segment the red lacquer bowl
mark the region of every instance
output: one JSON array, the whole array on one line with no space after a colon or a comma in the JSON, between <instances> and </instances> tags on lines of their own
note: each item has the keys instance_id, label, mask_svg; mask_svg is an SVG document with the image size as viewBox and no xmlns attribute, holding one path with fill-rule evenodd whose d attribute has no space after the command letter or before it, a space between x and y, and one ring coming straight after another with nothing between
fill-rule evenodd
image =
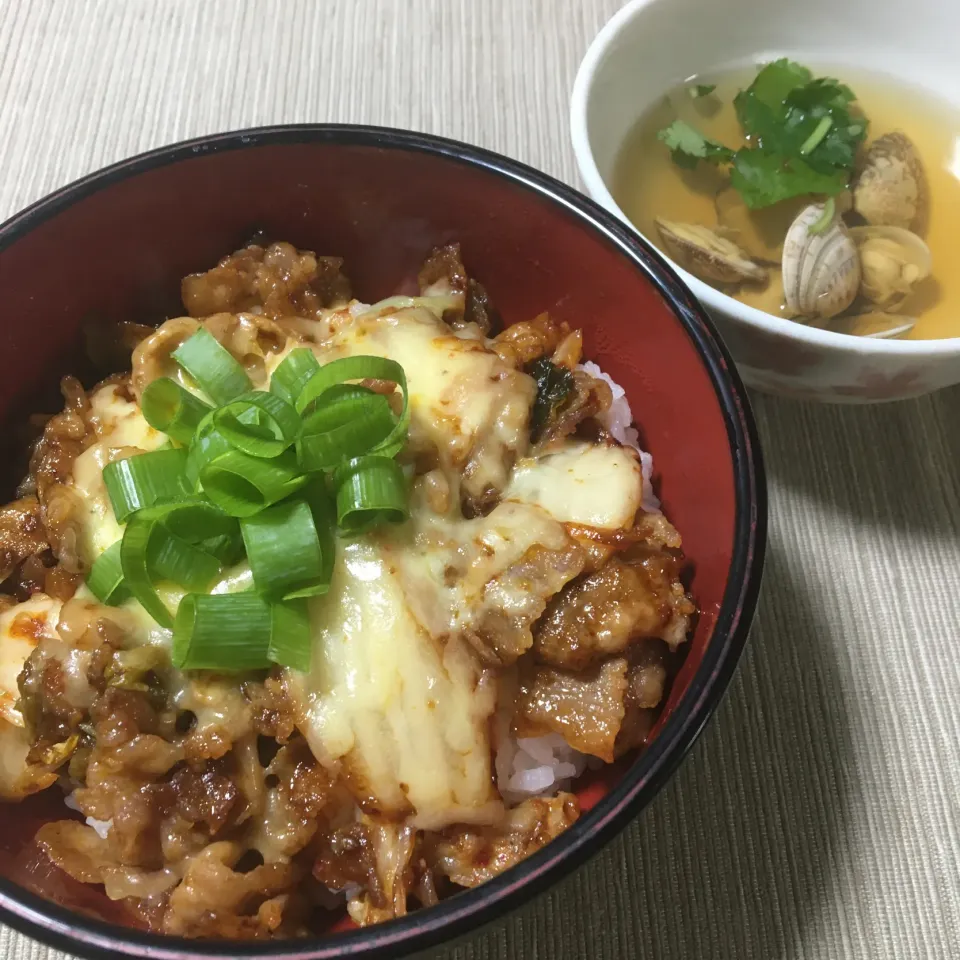
<instances>
[{"instance_id":1,"label":"red lacquer bowl","mask_svg":"<svg viewBox=\"0 0 960 960\"><path fill-rule=\"evenodd\" d=\"M41 819L63 816L62 801L53 796L4 807L0 843L0 920L71 953L181 960L198 957L312 958L399 956L451 937L520 903L595 852L651 800L688 750L723 695L745 641L760 586L766 517L765 488L756 434L742 385L708 318L653 248L579 193L528 167L475 147L419 134L365 127L315 125L264 129L215 136L164 148L98 172L46 198L0 227L0 354L5 360L0 395L7 455L25 411L49 408L60 374L78 371L82 329L89 319L154 321L179 312L179 278L209 266L259 232L325 254L343 256L357 296L373 302L408 284L432 246L460 241L467 266L487 289L508 323L546 311L585 331L586 353L626 389L646 447L654 455L657 488L669 516L682 533L701 617L660 722L646 751L583 788L584 816L559 839L493 881L390 924L305 940L247 945L188 941L151 935L118 924L106 898L92 888L81 890L36 856L29 841Z\"/></svg>"}]
</instances>

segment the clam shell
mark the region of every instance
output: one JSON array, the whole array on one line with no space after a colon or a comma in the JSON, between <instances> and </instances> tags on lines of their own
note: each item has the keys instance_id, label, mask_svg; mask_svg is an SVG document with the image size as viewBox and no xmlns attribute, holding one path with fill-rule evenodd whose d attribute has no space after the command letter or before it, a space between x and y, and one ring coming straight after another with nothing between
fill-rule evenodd
<instances>
[{"instance_id":1,"label":"clam shell","mask_svg":"<svg viewBox=\"0 0 960 960\"><path fill-rule=\"evenodd\" d=\"M853 187L853 208L871 225L915 229L921 221L927 195L927 183L920 157L912 142L902 133L894 132L881 137L874 142L866 153L862 168Z\"/></svg>"},{"instance_id":2,"label":"clam shell","mask_svg":"<svg viewBox=\"0 0 960 960\"><path fill-rule=\"evenodd\" d=\"M805 207L790 226L785 239L782 263L785 303L791 314L815 318L830 318L845 311L856 297L861 278L860 263L855 244L836 212L829 225L819 233L811 233L811 228L818 224L826 209L822 202Z\"/></svg>"},{"instance_id":3,"label":"clam shell","mask_svg":"<svg viewBox=\"0 0 960 960\"><path fill-rule=\"evenodd\" d=\"M699 278L713 282L737 284L747 282L765 283L768 271L752 261L747 253L734 243L707 227L697 224L688 224L657 218L655 222L666 250L675 261Z\"/></svg>"},{"instance_id":4,"label":"clam shell","mask_svg":"<svg viewBox=\"0 0 960 960\"><path fill-rule=\"evenodd\" d=\"M884 226L853 227L849 232L857 247L861 265L861 280L860 293L863 297L882 311L891 312L898 308L917 285L932 273L932 255L928 245L918 236L905 228Z\"/></svg>"},{"instance_id":5,"label":"clam shell","mask_svg":"<svg viewBox=\"0 0 960 960\"><path fill-rule=\"evenodd\" d=\"M916 319L889 313L877 311L851 315L835 319L830 326L832 330L851 335L877 339L895 338L908 332L916 325Z\"/></svg>"}]
</instances>

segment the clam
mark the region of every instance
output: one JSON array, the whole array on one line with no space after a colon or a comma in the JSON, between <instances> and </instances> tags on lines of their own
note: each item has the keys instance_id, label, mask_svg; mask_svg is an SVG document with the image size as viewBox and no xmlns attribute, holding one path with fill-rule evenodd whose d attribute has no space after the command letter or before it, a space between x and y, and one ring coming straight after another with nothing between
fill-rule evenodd
<instances>
[{"instance_id":1,"label":"clam","mask_svg":"<svg viewBox=\"0 0 960 960\"><path fill-rule=\"evenodd\" d=\"M932 270L932 256L929 247L919 236L904 228L885 226L852 227L850 234L858 249L861 266L861 295L878 309L894 313L917 285L929 276Z\"/></svg>"},{"instance_id":2,"label":"clam","mask_svg":"<svg viewBox=\"0 0 960 960\"><path fill-rule=\"evenodd\" d=\"M830 327L838 332L868 338L881 339L898 337L908 332L916 325L916 319L886 312L866 312L859 314L854 314L836 319Z\"/></svg>"},{"instance_id":3,"label":"clam","mask_svg":"<svg viewBox=\"0 0 960 960\"><path fill-rule=\"evenodd\" d=\"M824 203L814 203L804 208L791 225L785 238L782 262L782 271L785 303L790 315L814 318L830 318L846 310L856 297L861 279L860 263L855 243L834 209L832 218L824 225L823 220L827 211Z\"/></svg>"},{"instance_id":4,"label":"clam","mask_svg":"<svg viewBox=\"0 0 960 960\"><path fill-rule=\"evenodd\" d=\"M892 226L910 229L917 227L922 217L927 191L926 179L918 152L908 137L901 133L894 132L880 137L869 148L853 188L853 207L869 224L879 226Z\"/></svg>"},{"instance_id":5,"label":"clam","mask_svg":"<svg viewBox=\"0 0 960 960\"><path fill-rule=\"evenodd\" d=\"M708 227L697 224L688 224L657 218L656 225L667 252L682 266L701 279L714 282L736 284L747 282L765 283L768 271L752 261L747 253L734 243Z\"/></svg>"}]
</instances>

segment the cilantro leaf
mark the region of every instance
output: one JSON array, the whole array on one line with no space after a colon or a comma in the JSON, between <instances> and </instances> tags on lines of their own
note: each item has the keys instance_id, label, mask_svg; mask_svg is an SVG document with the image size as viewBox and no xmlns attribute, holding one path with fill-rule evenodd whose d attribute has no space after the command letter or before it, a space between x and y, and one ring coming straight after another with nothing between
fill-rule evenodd
<instances>
[{"instance_id":1,"label":"cilantro leaf","mask_svg":"<svg viewBox=\"0 0 960 960\"><path fill-rule=\"evenodd\" d=\"M831 194L830 190L812 187L807 191L798 190L802 182L832 184L843 179L845 187L852 173L857 149L866 137L866 120L854 115L850 108L856 97L850 88L831 78L814 78L807 68L787 60L779 60L763 68L749 88L740 92L734 102L738 118L754 150L774 156L777 160L761 161L744 155L742 162L749 171L755 184L761 168L776 180L766 184L765 194L794 196L806 192ZM750 190L754 203L764 207L756 190ZM739 177L737 182L746 185Z\"/></svg>"},{"instance_id":2,"label":"cilantro leaf","mask_svg":"<svg viewBox=\"0 0 960 960\"><path fill-rule=\"evenodd\" d=\"M656 136L671 150L673 159L678 165L691 170L701 160L716 164L727 163L733 160L734 151L705 137L694 127L681 120L677 120L667 127L660 130Z\"/></svg>"},{"instance_id":3,"label":"cilantro leaf","mask_svg":"<svg viewBox=\"0 0 960 960\"><path fill-rule=\"evenodd\" d=\"M809 138L826 117L830 120L826 135L809 151L802 150L806 141L799 147L813 167L824 172L836 167L853 167L857 149L866 136L866 120L853 115L849 108L855 97L850 88L830 78L821 78L791 92L784 103L787 109L787 124L801 135L806 133Z\"/></svg>"},{"instance_id":4,"label":"cilantro leaf","mask_svg":"<svg viewBox=\"0 0 960 960\"><path fill-rule=\"evenodd\" d=\"M794 197L815 194L833 196L843 191L848 184L848 173L842 169L829 173L819 172L802 159L796 157L786 158L781 155L754 148L743 148L736 153L731 174L731 183L751 209L759 209Z\"/></svg>"},{"instance_id":5,"label":"cilantro leaf","mask_svg":"<svg viewBox=\"0 0 960 960\"><path fill-rule=\"evenodd\" d=\"M834 196L846 188L852 175L857 150L866 138L867 122L854 108L855 95L849 87L830 77L815 78L809 69L786 58L764 65L748 88L738 93L733 104L748 144L735 152L703 136L697 129L679 120L659 132L657 137L668 146L677 165L691 170L701 160L715 164L732 163L731 183L751 209L759 209L796 196L817 195Z\"/></svg>"},{"instance_id":6,"label":"cilantro leaf","mask_svg":"<svg viewBox=\"0 0 960 960\"><path fill-rule=\"evenodd\" d=\"M780 107L791 91L812 81L812 74L810 70L795 62L784 58L765 65L759 72L748 90L756 100L776 110Z\"/></svg>"}]
</instances>

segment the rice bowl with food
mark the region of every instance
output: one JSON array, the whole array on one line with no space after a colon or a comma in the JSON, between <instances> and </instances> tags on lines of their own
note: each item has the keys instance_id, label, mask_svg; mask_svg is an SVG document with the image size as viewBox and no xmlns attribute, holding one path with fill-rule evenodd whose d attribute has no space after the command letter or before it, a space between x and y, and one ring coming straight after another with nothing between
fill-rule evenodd
<instances>
[{"instance_id":1,"label":"rice bowl with food","mask_svg":"<svg viewBox=\"0 0 960 960\"><path fill-rule=\"evenodd\" d=\"M562 833L580 815L573 782L645 745L677 668L697 609L684 584L683 543L655 498L652 470L624 391L582 353L582 333L548 316L501 318L481 285L467 274L455 244L433 250L419 274L419 293L365 305L354 300L341 261L279 243L248 246L182 283L185 314L150 329L127 325L132 366L87 392L71 377L64 382L65 409L45 423L17 499L0 512L4 584L0 620L0 790L4 799L30 804L39 791L62 791L65 818L41 826L36 842L60 871L122 903L134 925L177 936L226 939L303 936L327 930L345 913L360 926L392 919L497 876Z\"/></svg>"}]
</instances>

